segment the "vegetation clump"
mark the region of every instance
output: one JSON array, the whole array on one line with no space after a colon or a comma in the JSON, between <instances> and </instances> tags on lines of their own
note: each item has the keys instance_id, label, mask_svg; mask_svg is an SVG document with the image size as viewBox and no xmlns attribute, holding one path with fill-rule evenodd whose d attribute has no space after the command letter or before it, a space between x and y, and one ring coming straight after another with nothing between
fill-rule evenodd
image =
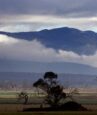
<instances>
[{"instance_id":1,"label":"vegetation clump","mask_svg":"<svg viewBox=\"0 0 97 115\"><path fill-rule=\"evenodd\" d=\"M59 84L58 79L58 75L52 72L46 72L43 77L44 78L41 78L34 83L33 86L39 88L43 90L46 94L44 101L41 106L44 104L48 104L49 106L53 108L58 107L60 107L63 103L64 105L64 100L69 97L69 98L73 100L72 95L73 94L75 90L74 90L69 94L65 93L64 91L64 87L63 86Z\"/></svg>"}]
</instances>

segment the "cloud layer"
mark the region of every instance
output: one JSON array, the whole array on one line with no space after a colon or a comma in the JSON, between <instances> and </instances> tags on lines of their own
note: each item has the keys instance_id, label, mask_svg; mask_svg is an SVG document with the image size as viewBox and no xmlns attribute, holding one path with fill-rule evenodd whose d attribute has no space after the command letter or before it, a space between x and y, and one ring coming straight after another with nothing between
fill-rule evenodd
<instances>
[{"instance_id":1,"label":"cloud layer","mask_svg":"<svg viewBox=\"0 0 97 115\"><path fill-rule=\"evenodd\" d=\"M12 32L28 31L40 29L49 28L59 27L66 26L77 28L84 30L88 30L87 29L96 31L97 33L97 0L0 0L0 31L8 31ZM12 25L13 23L14 25L14 26ZM6 24L6 28L5 26Z\"/></svg>"},{"instance_id":2,"label":"cloud layer","mask_svg":"<svg viewBox=\"0 0 97 115\"><path fill-rule=\"evenodd\" d=\"M92 30L97 32L97 19L96 17L84 18L65 18L61 17L47 16L43 16L27 15L28 16L24 15L18 16L13 15L11 16L4 16L3 18L3 15L0 19L0 31L15 32L31 31L35 30L34 31L45 29L49 29L59 27L64 27L62 26L67 27L78 28L82 30Z\"/></svg>"},{"instance_id":3,"label":"cloud layer","mask_svg":"<svg viewBox=\"0 0 97 115\"><path fill-rule=\"evenodd\" d=\"M76 17L74 16L79 17L86 17L97 16L97 8L96 3L97 5L97 0L0 0L0 14L37 14L37 15L41 14L54 15L59 16Z\"/></svg>"},{"instance_id":4,"label":"cloud layer","mask_svg":"<svg viewBox=\"0 0 97 115\"><path fill-rule=\"evenodd\" d=\"M52 48L48 48L45 46L35 38L35 40L31 41L15 39L16 38L11 38L7 36L3 35L0 35L0 59L18 60L22 61L26 61L41 62L71 62L83 64L89 65L95 67L97 67L97 52L93 55L88 56L84 55L79 55L74 52L70 51L66 51L59 49L57 52L56 50Z\"/></svg>"}]
</instances>

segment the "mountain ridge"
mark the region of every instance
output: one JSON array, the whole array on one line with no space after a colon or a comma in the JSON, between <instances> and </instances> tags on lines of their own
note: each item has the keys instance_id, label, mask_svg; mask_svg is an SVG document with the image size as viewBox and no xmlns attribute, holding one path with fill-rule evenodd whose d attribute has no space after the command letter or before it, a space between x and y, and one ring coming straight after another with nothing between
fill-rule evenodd
<instances>
[{"instance_id":1,"label":"mountain ridge","mask_svg":"<svg viewBox=\"0 0 97 115\"><path fill-rule=\"evenodd\" d=\"M86 54L84 55L90 55L95 53L97 49L97 33L96 33L92 31L82 31L78 29L73 28L63 27L64 28L60 28L48 29L50 30L46 29L40 31L24 32L13 33L7 32L0 32L0 34L6 35L10 37L15 37L13 38L28 40L30 41L36 39L42 43L47 47L53 48L57 50L60 49L68 51L72 51L80 55Z\"/></svg>"}]
</instances>

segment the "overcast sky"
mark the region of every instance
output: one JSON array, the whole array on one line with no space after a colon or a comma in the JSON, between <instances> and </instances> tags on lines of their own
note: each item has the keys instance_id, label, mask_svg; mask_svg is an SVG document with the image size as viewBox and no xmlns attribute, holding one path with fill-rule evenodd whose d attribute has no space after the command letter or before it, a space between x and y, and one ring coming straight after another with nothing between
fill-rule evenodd
<instances>
[{"instance_id":1,"label":"overcast sky","mask_svg":"<svg viewBox=\"0 0 97 115\"><path fill-rule=\"evenodd\" d=\"M84 30L92 30L97 31L97 0L0 0L0 31L8 31L12 32L16 31L27 31L38 30L46 28L50 28L66 26L78 28Z\"/></svg>"}]
</instances>

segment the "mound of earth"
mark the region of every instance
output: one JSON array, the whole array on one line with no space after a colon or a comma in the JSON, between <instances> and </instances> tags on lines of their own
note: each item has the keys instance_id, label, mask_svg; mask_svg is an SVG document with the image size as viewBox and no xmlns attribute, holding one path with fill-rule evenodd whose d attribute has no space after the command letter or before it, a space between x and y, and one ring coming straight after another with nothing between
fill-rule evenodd
<instances>
[{"instance_id":1,"label":"mound of earth","mask_svg":"<svg viewBox=\"0 0 97 115\"><path fill-rule=\"evenodd\" d=\"M78 102L71 101L69 102L68 102L58 107L53 107L39 108L29 108L22 110L25 111L33 111L31 112L38 111L36 112L43 111L68 111L66 110L71 111L87 111L87 109L80 104L76 103Z\"/></svg>"},{"instance_id":2,"label":"mound of earth","mask_svg":"<svg viewBox=\"0 0 97 115\"><path fill-rule=\"evenodd\" d=\"M80 104L76 102L72 101L71 101L69 102L68 102L64 104L60 107L60 109L65 110L78 111L83 111L88 110Z\"/></svg>"}]
</instances>

